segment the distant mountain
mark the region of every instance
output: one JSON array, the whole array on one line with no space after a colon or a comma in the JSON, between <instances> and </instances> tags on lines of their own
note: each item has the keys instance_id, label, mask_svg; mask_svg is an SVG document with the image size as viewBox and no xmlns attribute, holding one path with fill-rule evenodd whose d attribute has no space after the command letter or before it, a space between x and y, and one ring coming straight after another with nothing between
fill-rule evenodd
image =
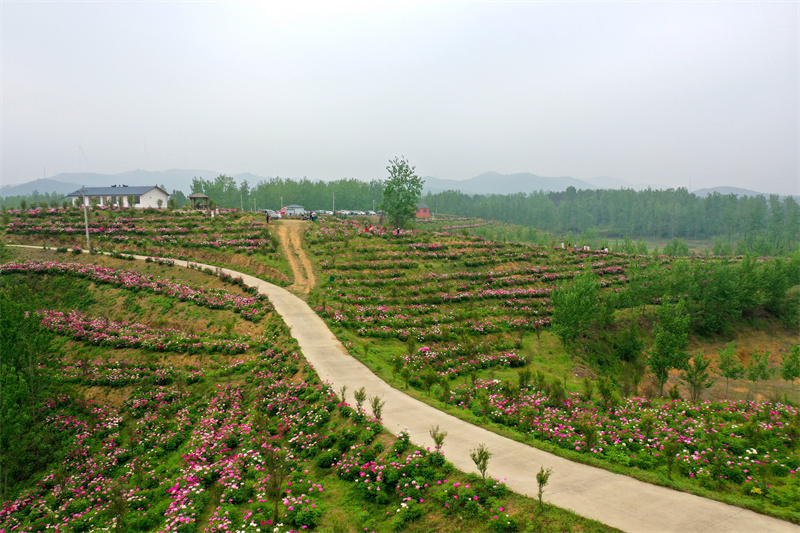
<instances>
[{"instance_id":1,"label":"distant mountain","mask_svg":"<svg viewBox=\"0 0 800 533\"><path fill-rule=\"evenodd\" d=\"M17 185L7 185L0 188L0 197L19 196L31 195L35 192L42 193L58 193L66 195L81 187L74 183L69 183L58 181L51 179L40 179Z\"/></svg>"},{"instance_id":2,"label":"distant mountain","mask_svg":"<svg viewBox=\"0 0 800 533\"><path fill-rule=\"evenodd\" d=\"M573 186L577 189L595 188L586 182L571 177L544 177L529 173L521 173L506 175L494 172L487 172L466 180L448 180L431 177L425 177L425 190L433 193L454 190L460 191L466 194L513 194L521 192L526 193L542 191L564 191L568 186Z\"/></svg>"},{"instance_id":3,"label":"distant mountain","mask_svg":"<svg viewBox=\"0 0 800 533\"><path fill-rule=\"evenodd\" d=\"M36 191L40 193L57 193L68 194L84 186L89 187L98 187L116 185L142 186L147 185L164 185L168 191L179 190L186 193L190 192L193 177L212 179L216 177L221 173L206 170L190 169L174 169L163 171L147 171L138 169L113 175L93 173L62 173L47 179L39 179L19 185L6 185L0 188L0 197L4 197L30 194Z\"/></svg>"},{"instance_id":4,"label":"distant mountain","mask_svg":"<svg viewBox=\"0 0 800 533\"><path fill-rule=\"evenodd\" d=\"M657 185L641 183L632 183L616 178L608 176L600 176L602 177L589 178L584 181L590 184L592 189L608 189L613 190L626 189L630 189L638 191L648 189L646 188L659 189L666 189L670 187L662 185Z\"/></svg>"},{"instance_id":5,"label":"distant mountain","mask_svg":"<svg viewBox=\"0 0 800 533\"><path fill-rule=\"evenodd\" d=\"M692 192L697 196L702 197L716 193L723 194L721 195L735 194L738 196L757 196L765 194L756 191L734 187L722 186L724 187L703 188Z\"/></svg>"},{"instance_id":6,"label":"distant mountain","mask_svg":"<svg viewBox=\"0 0 800 533\"><path fill-rule=\"evenodd\" d=\"M637 190L646 189L648 185L634 184L612 177L600 177L582 180L566 176L558 177L544 177L529 173L503 174L495 172L487 172L466 180L448 180L431 177L425 177L425 191L435 193L450 190L456 190L468 194L509 194L539 192L558 192L563 191L572 186L579 190L614 189L628 188Z\"/></svg>"},{"instance_id":7,"label":"distant mountain","mask_svg":"<svg viewBox=\"0 0 800 533\"><path fill-rule=\"evenodd\" d=\"M668 187L644 184L633 184L617 178L603 176L582 180L566 176L558 177L546 177L528 173L502 174L495 172L487 172L466 180L448 180L430 176L424 177L424 192L435 193L454 190L469 194L509 194L539 192L561 192L572 186L579 190L616 189L644 190L648 188L663 189ZM40 179L17 185L5 185L0 188L0 197L29 195L35 192L68 194L84 186L93 187L116 185L142 186L147 185L164 185L169 193L176 189L187 194L191 191L192 179L196 177L213 180L221 172L197 169L174 169L162 171L147 171L139 169L118 174L78 173L62 173L50 178ZM732 187L714 187L693 191L698 197L715 193L754 196L762 194L756 191ZM252 188L261 181L268 181L270 178L247 173L232 176L238 184L246 180ZM795 200L800 201L796 195Z\"/></svg>"}]
</instances>

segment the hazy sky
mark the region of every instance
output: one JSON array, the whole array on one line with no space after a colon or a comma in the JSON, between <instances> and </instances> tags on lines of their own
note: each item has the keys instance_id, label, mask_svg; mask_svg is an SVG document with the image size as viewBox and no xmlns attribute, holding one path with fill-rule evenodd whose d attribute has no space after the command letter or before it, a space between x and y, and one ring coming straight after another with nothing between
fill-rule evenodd
<instances>
[{"instance_id":1,"label":"hazy sky","mask_svg":"<svg viewBox=\"0 0 800 533\"><path fill-rule=\"evenodd\" d=\"M403 154L422 175L464 180L486 171L583 178L611 176L631 182L697 188L727 185L783 194L800 194L798 2L352 2L343 3L259 2L4 2L2 9L2 184L11 184L78 170L102 173L183 168L310 179L385 178L389 159Z\"/></svg>"}]
</instances>

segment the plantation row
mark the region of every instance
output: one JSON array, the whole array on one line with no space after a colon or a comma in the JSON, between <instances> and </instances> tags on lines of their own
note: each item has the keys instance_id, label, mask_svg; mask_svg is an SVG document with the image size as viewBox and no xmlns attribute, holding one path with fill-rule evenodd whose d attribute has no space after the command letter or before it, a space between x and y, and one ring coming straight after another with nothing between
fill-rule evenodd
<instances>
[{"instance_id":1,"label":"plantation row","mask_svg":"<svg viewBox=\"0 0 800 533\"><path fill-rule=\"evenodd\" d=\"M388 379L401 380L407 389L420 390L469 421L505 427L532 443L573 458L667 484L677 479L682 487L795 520L800 519L800 494L797 471L800 466L800 413L794 404L724 400L700 402L681 401L677 386L671 390L676 399L641 398L637 386L646 380L657 380L656 371L688 368L685 362L659 363L652 355L659 344L653 341L661 327L674 339L680 328L700 334L725 331L751 316L770 314L790 324L797 319L786 293L800 278L797 260L761 260L750 258L707 258L689 260L498 243L464 236L410 230L387 232L350 222L325 221L307 230L311 253L331 279L316 295L317 312L352 345L352 351ZM546 378L542 372L532 384L531 358L548 359L536 349L541 337L551 338L556 333L574 360L612 377L584 381L580 391L568 393L566 377ZM698 393L714 379L694 377ZM767 365L755 380L756 384L775 371ZM680 315L681 328L669 326L666 318ZM372 340L384 339L386 348ZM476 265L464 269L467 260Z\"/></svg>"},{"instance_id":2,"label":"plantation row","mask_svg":"<svg viewBox=\"0 0 800 533\"><path fill-rule=\"evenodd\" d=\"M263 221L242 221L230 218L222 225L215 222L226 218L225 213L215 219L204 217L199 213L189 213L179 217L147 216L115 216L115 210L108 210L105 214L108 218L100 221L94 220L88 223L88 233L99 243L140 246L142 242L171 249L178 248L206 248L243 253L275 254L278 250L277 241L272 237ZM83 212L80 208L52 208L45 210L40 209L27 211L22 219L19 213L10 212L4 228L7 235L51 237L55 236L80 237L87 231L84 225ZM126 215L128 210L120 211ZM14 213L18 217L11 218Z\"/></svg>"},{"instance_id":3,"label":"plantation row","mask_svg":"<svg viewBox=\"0 0 800 533\"><path fill-rule=\"evenodd\" d=\"M245 382L214 386L208 393L155 383L137 390L118 410L62 396L46 405L44 427L60 444L57 466L15 499L5 502L0 512L0 522L7 531L38 531L53 525L68 531L110 530L125 531L192 532L202 529L215 532L298 531L322 527L345 527L330 511L352 506L361 510L354 519L366 530L402 530L421 518L454 520L470 530L513 531L527 523L550 529L564 527L544 513L534 513L534 506L508 494L503 483L456 474L439 453L411 449L406 433L393 442L382 437L381 421L347 405L305 368L306 379L298 381L295 374L304 364L295 353L271 351L253 362L231 370Z\"/></svg>"},{"instance_id":4,"label":"plantation row","mask_svg":"<svg viewBox=\"0 0 800 533\"><path fill-rule=\"evenodd\" d=\"M0 264L0 275L19 274L52 274L74 276L135 291L145 291L170 297L212 309L231 309L247 320L256 322L275 309L265 296L244 297L218 290L210 291L200 286L195 287L157 278L131 270L120 270L83 263L71 263L31 261L20 263L13 262Z\"/></svg>"}]
</instances>

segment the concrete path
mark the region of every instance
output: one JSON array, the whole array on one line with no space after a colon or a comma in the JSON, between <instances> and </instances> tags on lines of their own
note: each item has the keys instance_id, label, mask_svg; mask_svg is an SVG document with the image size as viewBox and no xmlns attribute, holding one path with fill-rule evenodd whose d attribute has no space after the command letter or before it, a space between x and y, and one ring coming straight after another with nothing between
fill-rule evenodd
<instances>
[{"instance_id":1,"label":"concrete path","mask_svg":"<svg viewBox=\"0 0 800 533\"><path fill-rule=\"evenodd\" d=\"M368 396L381 395L386 403L383 412L384 427L396 434L406 427L414 444L434 448L428 432L435 425L448 432L443 448L446 458L462 471L476 471L469 452L483 442L493 454L489 462L488 475L504 480L512 491L536 498L537 485L535 476L541 466L554 469L546 490L544 499L553 504L628 532L695 532L800 533L800 526L726 504L642 482L634 479L570 461L498 435L444 413L393 388L376 376L364 365L349 355L324 322L304 301L282 288L245 274L223 268L223 272L242 277L247 284L268 295L298 341L304 355L322 379L338 389L345 384L350 392L364 386ZM187 266L187 261L176 260L176 265Z\"/></svg>"}]
</instances>

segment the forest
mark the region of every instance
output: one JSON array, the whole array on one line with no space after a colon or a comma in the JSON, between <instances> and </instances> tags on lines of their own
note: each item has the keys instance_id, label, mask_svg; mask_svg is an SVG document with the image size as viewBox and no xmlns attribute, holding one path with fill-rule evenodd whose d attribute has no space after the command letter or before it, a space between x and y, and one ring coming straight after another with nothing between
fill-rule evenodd
<instances>
[{"instance_id":1,"label":"forest","mask_svg":"<svg viewBox=\"0 0 800 533\"><path fill-rule=\"evenodd\" d=\"M570 186L565 192L536 192L507 195L471 195L455 191L426 194L422 199L433 212L492 220L534 228L548 233L553 240L575 240L581 235L590 233L604 239L672 239L712 241L716 255L743 255L747 253L763 256L788 256L800 249L800 207L793 197L775 195L750 197L716 193L706 196L695 195L684 188L661 190L577 190ZM363 181L348 179L327 182L276 178L258 181L254 186L245 181L238 185L231 176L221 175L214 179L194 178L190 194L200 192L210 196L218 207L236 208L246 211L277 207L294 203L316 210L379 210L382 200L382 180ZM0 204L4 208L62 205L64 198L59 195L36 193L28 197L8 197ZM183 207L186 203L186 193L172 190L172 206Z\"/></svg>"}]
</instances>

